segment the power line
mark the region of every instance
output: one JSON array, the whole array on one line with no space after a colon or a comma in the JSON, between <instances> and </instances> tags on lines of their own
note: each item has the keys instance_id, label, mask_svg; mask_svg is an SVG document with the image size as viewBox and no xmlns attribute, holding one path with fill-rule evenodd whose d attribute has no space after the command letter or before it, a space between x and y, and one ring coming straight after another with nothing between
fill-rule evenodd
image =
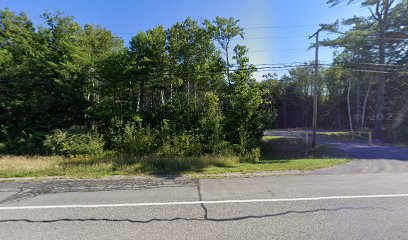
<instances>
[{"instance_id":1,"label":"power line","mask_svg":"<svg viewBox=\"0 0 408 240\"><path fill-rule=\"evenodd\" d=\"M324 63L319 63L319 65L330 65L328 66L345 64L352 65L363 65L382 66L401 67L408 67L408 64L381 64L369 62L363 62L353 63L344 62L340 63L330 63L322 64ZM252 64L257 66L260 65L276 65L293 66L293 64L298 64L306 66L312 66L312 63L306 62L295 62L291 63L270 63L256 64ZM324 62L322 61L321 61L319 62Z\"/></svg>"},{"instance_id":2,"label":"power line","mask_svg":"<svg viewBox=\"0 0 408 240\"><path fill-rule=\"evenodd\" d=\"M254 65L243 68L223 68L218 70L196 71L190 72L190 75L201 77L214 77L210 74L226 74L228 70L233 72L240 71L245 71L266 72L271 72L286 71L298 67L313 67L313 65L309 63L304 63L302 64L281 65L269 66L263 64L263 66L259 67L254 66ZM403 70L403 71L390 70L386 71L380 71L376 70L359 68L350 66L346 66L339 64L318 64L324 66L328 66L332 68L343 69L350 71L360 72L392 74L396 72L408 74L408 71ZM180 76L180 74L172 69L162 69L160 73L132 74L134 76L142 76L146 77L150 76L154 77L173 76ZM404 64L403 67L407 67Z\"/></svg>"},{"instance_id":3,"label":"power line","mask_svg":"<svg viewBox=\"0 0 408 240\"><path fill-rule=\"evenodd\" d=\"M249 54L253 53L257 53L272 52L281 52L290 51L294 51L307 50L303 48L300 49L280 49L264 50L250 51L248 52Z\"/></svg>"},{"instance_id":4,"label":"power line","mask_svg":"<svg viewBox=\"0 0 408 240\"><path fill-rule=\"evenodd\" d=\"M281 39L292 38L301 38L308 37L305 35L297 35L295 36L271 36L257 37L253 37L235 38L231 39L231 41L249 40L262 39L283 38ZM138 33L125 32L123 33L115 33L113 34L120 35L134 35Z\"/></svg>"},{"instance_id":5,"label":"power line","mask_svg":"<svg viewBox=\"0 0 408 240\"><path fill-rule=\"evenodd\" d=\"M244 30L264 29L275 29L292 28L298 28L311 27L315 27L320 25L318 24L308 24L306 25L295 25L271 26L263 26L247 27L243 27ZM114 34L121 35L127 35L136 34L139 32L113 32Z\"/></svg>"},{"instance_id":6,"label":"power line","mask_svg":"<svg viewBox=\"0 0 408 240\"><path fill-rule=\"evenodd\" d=\"M315 27L320 25L318 24L310 24L308 25L296 25L280 26L267 26L251 27L245 27L242 29L249 29L247 30L258 29L272 29L289 28L296 28L311 27Z\"/></svg>"},{"instance_id":7,"label":"power line","mask_svg":"<svg viewBox=\"0 0 408 240\"><path fill-rule=\"evenodd\" d=\"M232 41L249 40L266 39L282 39L299 38L304 38L309 36L303 35L296 35L294 36L271 36L259 37L237 38L231 39Z\"/></svg>"}]
</instances>

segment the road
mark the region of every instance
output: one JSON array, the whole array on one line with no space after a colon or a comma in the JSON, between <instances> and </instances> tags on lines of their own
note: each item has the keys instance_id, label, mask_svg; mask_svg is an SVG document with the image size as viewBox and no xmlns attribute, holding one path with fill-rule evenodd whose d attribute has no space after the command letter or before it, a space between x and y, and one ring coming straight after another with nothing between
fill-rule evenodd
<instances>
[{"instance_id":1,"label":"road","mask_svg":"<svg viewBox=\"0 0 408 240\"><path fill-rule=\"evenodd\" d=\"M408 239L408 173L368 173L370 174L328 175L305 175L215 179L144 179L140 178L89 180L48 180L28 182L0 182L0 239L177 239Z\"/></svg>"},{"instance_id":2,"label":"road","mask_svg":"<svg viewBox=\"0 0 408 240\"><path fill-rule=\"evenodd\" d=\"M111 178L95 180L57 180L0 182L0 239L78 239L258 239L408 239L408 158L407 149L343 141L320 137L318 143L332 145L349 153L354 159L350 164L308 172L298 175L243 177L216 179L160 178L148 179L139 177L129 178ZM286 131L276 132L272 133L287 135Z\"/></svg>"},{"instance_id":3,"label":"road","mask_svg":"<svg viewBox=\"0 0 408 240\"><path fill-rule=\"evenodd\" d=\"M347 174L370 173L395 173L399 172L401 173L408 172L408 148L398 147L387 145L374 144L370 145L368 143L360 141L349 141L318 135L317 140L317 144L326 145L340 149L348 154L353 160L352 162L346 165L338 166L331 168L317 170L310 173L315 174ZM272 135L288 137L293 137L304 136L300 131L292 130L269 130L264 133L267 135Z\"/></svg>"}]
</instances>

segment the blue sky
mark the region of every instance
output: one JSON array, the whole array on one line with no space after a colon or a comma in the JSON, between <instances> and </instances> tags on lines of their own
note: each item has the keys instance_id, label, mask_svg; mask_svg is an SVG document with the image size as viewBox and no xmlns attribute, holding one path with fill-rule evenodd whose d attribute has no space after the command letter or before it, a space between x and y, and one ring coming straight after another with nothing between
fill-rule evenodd
<instances>
[{"instance_id":1,"label":"blue sky","mask_svg":"<svg viewBox=\"0 0 408 240\"><path fill-rule=\"evenodd\" d=\"M86 0L43 0L39 1L27 0L0 0L0 9L7 7L16 12L25 11L36 24L42 24L40 16L45 10L55 11L60 10L68 15L74 16L77 22L83 25L87 23L102 25L123 38L126 44L131 37L139 31L144 31L157 25L168 27L178 21L182 21L190 16L197 20L208 19L213 19L217 16L226 17L232 17L240 19L240 25L245 28L246 39L239 42L248 46L251 63L256 64L287 63L309 61L314 58L314 52L307 49L312 40L308 40L308 36L314 33L320 23L330 23L337 19L347 18L356 15L367 15L369 10L360 8L359 3L349 5L343 4L331 8L326 4L326 0L208 0L151 0L147 1L137 0L117 0L113 1L103 0L96 1ZM320 48L320 61L330 62L332 58L332 49ZM256 27L270 27L268 28L250 29ZM265 73L257 73L258 78ZM322 38L329 37L322 34ZM276 72L280 75L284 72Z\"/></svg>"}]
</instances>

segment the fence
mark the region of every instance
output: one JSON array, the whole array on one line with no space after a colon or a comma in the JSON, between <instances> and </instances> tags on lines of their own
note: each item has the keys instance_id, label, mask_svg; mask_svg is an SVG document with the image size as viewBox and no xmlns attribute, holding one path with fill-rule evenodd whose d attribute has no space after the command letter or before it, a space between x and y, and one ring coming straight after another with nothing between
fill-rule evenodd
<instances>
[{"instance_id":1,"label":"fence","mask_svg":"<svg viewBox=\"0 0 408 240\"><path fill-rule=\"evenodd\" d=\"M350 132L350 135L352 140L359 139L367 140L370 145L372 144L372 132L368 131L369 132L359 131L352 131L354 132ZM308 143L309 145L309 141L312 136L311 137L312 133L311 131L304 131L296 129L294 130L289 130L289 133L292 135L296 136L296 137L301 139L305 139L306 146Z\"/></svg>"},{"instance_id":2,"label":"fence","mask_svg":"<svg viewBox=\"0 0 408 240\"><path fill-rule=\"evenodd\" d=\"M351 132L350 133L351 137L353 140L356 139L361 139L368 140L368 142L371 146L372 142L372 133L370 132L357 131L353 131Z\"/></svg>"},{"instance_id":3,"label":"fence","mask_svg":"<svg viewBox=\"0 0 408 240\"><path fill-rule=\"evenodd\" d=\"M294 131L290 129L289 128L289 133L292 135L296 136L296 137L301 139L305 139L306 146L309 142L309 134L311 134L311 132L309 131L303 131L299 129L295 129Z\"/></svg>"}]
</instances>

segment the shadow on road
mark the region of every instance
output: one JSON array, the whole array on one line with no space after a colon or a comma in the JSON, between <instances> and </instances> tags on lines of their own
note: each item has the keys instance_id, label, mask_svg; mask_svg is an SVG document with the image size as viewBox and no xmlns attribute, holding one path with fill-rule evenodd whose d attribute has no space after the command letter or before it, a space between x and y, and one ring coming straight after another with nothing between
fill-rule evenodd
<instances>
[{"instance_id":1,"label":"shadow on road","mask_svg":"<svg viewBox=\"0 0 408 240\"><path fill-rule=\"evenodd\" d=\"M386 160L391 160L408 161L408 148L395 147L391 146L371 145L350 141L350 142L327 140L323 141L323 143L340 149L348 153L350 157L355 159Z\"/></svg>"},{"instance_id":2,"label":"shadow on road","mask_svg":"<svg viewBox=\"0 0 408 240\"><path fill-rule=\"evenodd\" d=\"M317 138L317 145L326 145L343 151L348 154L349 157L357 160L361 159L368 160L387 160L408 161L408 148L377 144L371 145L362 141L354 140L338 139L338 138L322 135L318 133ZM298 130L269 130L265 132L265 136L278 136L290 139L292 138L296 138L300 140L305 141L304 131ZM310 133L309 136L311 138Z\"/></svg>"}]
</instances>

